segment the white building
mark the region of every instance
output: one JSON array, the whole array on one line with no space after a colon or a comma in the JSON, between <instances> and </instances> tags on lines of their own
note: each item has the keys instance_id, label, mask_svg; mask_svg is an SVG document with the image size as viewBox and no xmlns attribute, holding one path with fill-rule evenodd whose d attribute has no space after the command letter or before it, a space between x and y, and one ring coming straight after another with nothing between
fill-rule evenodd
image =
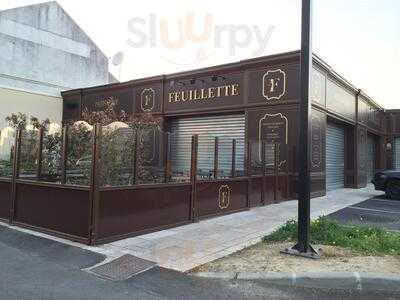
<instances>
[{"instance_id":1,"label":"white building","mask_svg":"<svg viewBox=\"0 0 400 300\"><path fill-rule=\"evenodd\" d=\"M61 91L84 86L100 85L110 83L110 76L108 70L108 59L88 36L56 2L49 2L40 4L0 11L0 128L4 127L5 123L4 118L12 112L21 112L36 116L40 119L50 118L52 122L60 122L62 111Z\"/></svg>"},{"instance_id":2,"label":"white building","mask_svg":"<svg viewBox=\"0 0 400 300\"><path fill-rule=\"evenodd\" d=\"M0 11L0 130L6 127L5 117L13 113L21 112L29 116L33 115L41 119L49 118L51 122L61 123L62 115L62 100L59 92L85 86L103 85L115 81L108 71L108 59L90 38L72 19L57 2L49 2ZM0 136L0 148L0 152L9 151L5 145L7 138ZM3 130L3 134L9 135Z\"/></svg>"}]
</instances>

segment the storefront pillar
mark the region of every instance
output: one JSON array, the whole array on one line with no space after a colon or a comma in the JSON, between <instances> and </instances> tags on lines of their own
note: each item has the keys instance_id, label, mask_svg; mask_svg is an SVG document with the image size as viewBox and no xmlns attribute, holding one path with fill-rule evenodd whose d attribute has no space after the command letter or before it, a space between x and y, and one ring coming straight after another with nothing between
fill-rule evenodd
<instances>
[{"instance_id":1,"label":"storefront pillar","mask_svg":"<svg viewBox=\"0 0 400 300\"><path fill-rule=\"evenodd\" d=\"M367 164L366 160L367 154L367 130L364 126L360 125L355 125L355 152L353 157L355 158L355 175L354 188L364 188L367 184Z\"/></svg>"}]
</instances>

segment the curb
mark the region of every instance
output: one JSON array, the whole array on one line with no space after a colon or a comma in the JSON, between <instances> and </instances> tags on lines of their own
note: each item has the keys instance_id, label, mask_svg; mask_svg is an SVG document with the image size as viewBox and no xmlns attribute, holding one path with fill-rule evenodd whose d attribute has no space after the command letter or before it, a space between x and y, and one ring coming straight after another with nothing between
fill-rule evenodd
<instances>
[{"instance_id":1,"label":"curb","mask_svg":"<svg viewBox=\"0 0 400 300\"><path fill-rule=\"evenodd\" d=\"M249 281L257 283L264 283L287 286L311 288L332 289L339 289L365 291L386 291L400 293L400 276L380 274L370 273L346 272L327 272L305 273L289 273L271 272L259 273L237 272L201 272L192 275L199 277L229 280L244 281Z\"/></svg>"}]
</instances>

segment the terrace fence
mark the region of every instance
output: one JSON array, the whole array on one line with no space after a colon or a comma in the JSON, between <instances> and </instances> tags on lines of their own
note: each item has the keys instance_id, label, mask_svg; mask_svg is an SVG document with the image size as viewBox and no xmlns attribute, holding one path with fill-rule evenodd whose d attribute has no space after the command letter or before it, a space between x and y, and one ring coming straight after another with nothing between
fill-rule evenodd
<instances>
[{"instance_id":1,"label":"terrace fence","mask_svg":"<svg viewBox=\"0 0 400 300\"><path fill-rule=\"evenodd\" d=\"M204 218L245 210L253 206L268 204L290 199L289 183L293 175L288 173L289 153L281 153L280 145L262 140L244 140L195 134L185 139L155 128L135 129L126 123L116 122L103 126L97 124L92 126L85 122L79 121L71 125L62 127L53 123L49 130L29 128L15 130L8 127L0 131L0 219L5 222L91 245L105 243L132 236L198 221Z\"/></svg>"}]
</instances>

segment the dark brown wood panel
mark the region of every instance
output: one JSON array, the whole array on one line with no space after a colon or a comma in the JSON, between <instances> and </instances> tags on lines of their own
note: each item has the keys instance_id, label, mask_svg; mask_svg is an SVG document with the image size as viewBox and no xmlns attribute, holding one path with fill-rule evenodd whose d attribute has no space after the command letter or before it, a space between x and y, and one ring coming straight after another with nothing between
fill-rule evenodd
<instances>
[{"instance_id":1,"label":"dark brown wood panel","mask_svg":"<svg viewBox=\"0 0 400 300\"><path fill-rule=\"evenodd\" d=\"M312 112L311 123L311 172L320 172L324 173L326 166L325 160L326 152L326 135L327 119L326 114L313 108Z\"/></svg>"},{"instance_id":2,"label":"dark brown wood panel","mask_svg":"<svg viewBox=\"0 0 400 300\"><path fill-rule=\"evenodd\" d=\"M12 186L11 181L7 180L0 179L0 219L9 219L10 214L11 200L11 190Z\"/></svg>"},{"instance_id":3,"label":"dark brown wood panel","mask_svg":"<svg viewBox=\"0 0 400 300\"><path fill-rule=\"evenodd\" d=\"M322 196L326 194L326 177L325 173L311 173L311 196L314 197L318 197Z\"/></svg>"},{"instance_id":4,"label":"dark brown wood panel","mask_svg":"<svg viewBox=\"0 0 400 300\"><path fill-rule=\"evenodd\" d=\"M277 182L275 177L274 174L270 173L271 174L266 174L265 178L264 176L265 185L265 189L263 197L264 204L267 205L275 203L277 199L276 200L276 195L277 193L275 189L277 184L276 185Z\"/></svg>"},{"instance_id":5,"label":"dark brown wood panel","mask_svg":"<svg viewBox=\"0 0 400 300\"><path fill-rule=\"evenodd\" d=\"M261 205L262 201L262 177L252 177L250 181L250 185L251 187L249 191L249 195L250 205L251 207L255 207Z\"/></svg>"},{"instance_id":6,"label":"dark brown wood panel","mask_svg":"<svg viewBox=\"0 0 400 300\"><path fill-rule=\"evenodd\" d=\"M46 229L64 234L85 238L89 238L89 219L90 213L89 190L81 189L75 189L71 187L45 185L17 182L16 194L15 221L21 223L42 229Z\"/></svg>"},{"instance_id":7,"label":"dark brown wood panel","mask_svg":"<svg viewBox=\"0 0 400 300\"><path fill-rule=\"evenodd\" d=\"M289 175L283 172L280 172L280 173L276 179L275 183L276 187L275 196L275 202L280 202L289 200L293 199L290 193L290 186L289 188L290 183L290 179Z\"/></svg>"},{"instance_id":8,"label":"dark brown wood panel","mask_svg":"<svg viewBox=\"0 0 400 300\"><path fill-rule=\"evenodd\" d=\"M327 117L325 113L316 109L312 109L311 124L311 192L313 197L320 196L325 194L326 184L326 137Z\"/></svg>"},{"instance_id":9,"label":"dark brown wood panel","mask_svg":"<svg viewBox=\"0 0 400 300\"><path fill-rule=\"evenodd\" d=\"M247 205L247 180L229 180L231 181L203 182L197 182L197 196L196 198L198 210L198 216L201 217L211 216L245 209Z\"/></svg>"},{"instance_id":10,"label":"dark brown wood panel","mask_svg":"<svg viewBox=\"0 0 400 300\"><path fill-rule=\"evenodd\" d=\"M175 225L190 221L190 205L191 185L182 185L180 186L152 187L124 189L114 189L104 190L100 192L99 218L99 224L97 236L100 239L112 239L117 237L138 234L144 231Z\"/></svg>"}]
</instances>

